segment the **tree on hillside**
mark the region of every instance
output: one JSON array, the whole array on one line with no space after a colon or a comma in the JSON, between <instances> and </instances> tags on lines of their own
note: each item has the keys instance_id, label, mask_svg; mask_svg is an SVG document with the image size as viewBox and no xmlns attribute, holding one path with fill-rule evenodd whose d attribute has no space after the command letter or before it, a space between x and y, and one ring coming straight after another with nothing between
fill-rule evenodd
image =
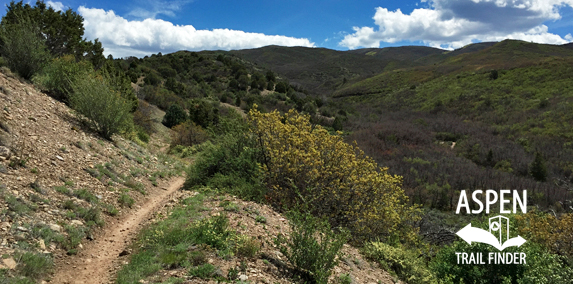
<instances>
[{"instance_id":1,"label":"tree on hillside","mask_svg":"<svg viewBox=\"0 0 573 284\"><path fill-rule=\"evenodd\" d=\"M135 112L137 108L138 104L138 100L134 90L131 86L131 82L129 78L119 65L115 64L115 62L111 60L106 60L102 67L98 72L107 74L108 80L111 88L115 91L121 94L131 105L131 112Z\"/></svg>"},{"instance_id":2,"label":"tree on hillside","mask_svg":"<svg viewBox=\"0 0 573 284\"><path fill-rule=\"evenodd\" d=\"M547 179L547 168L545 164L545 162L541 154L542 153L536 152L535 157L529 168L531 176L536 180L539 181L545 182Z\"/></svg>"},{"instance_id":3,"label":"tree on hillside","mask_svg":"<svg viewBox=\"0 0 573 284\"><path fill-rule=\"evenodd\" d=\"M269 82L275 82L276 78L275 74L271 71L267 71L266 76L266 80Z\"/></svg>"},{"instance_id":4,"label":"tree on hillside","mask_svg":"<svg viewBox=\"0 0 573 284\"><path fill-rule=\"evenodd\" d=\"M178 104L174 104L170 106L165 115L162 122L165 126L170 128L180 124L187 120L188 118L187 112L179 105Z\"/></svg>"},{"instance_id":5,"label":"tree on hillside","mask_svg":"<svg viewBox=\"0 0 573 284\"><path fill-rule=\"evenodd\" d=\"M68 54L74 55L77 59L84 58L90 60L97 70L104 61L103 50L101 43L96 39L94 43L83 38L84 34L83 17L71 9L64 11L55 11L52 7L48 7L43 1L37 1L33 7L28 4L24 4L23 1L17 2L12 1L7 6L7 11L0 24L1 26L5 26L19 23L24 18L29 18L35 29L39 29L39 34L48 50L53 56L58 57Z\"/></svg>"},{"instance_id":6,"label":"tree on hillside","mask_svg":"<svg viewBox=\"0 0 573 284\"><path fill-rule=\"evenodd\" d=\"M99 133L103 137L110 140L113 134L129 131L133 126L133 119L130 112L132 105L120 94L113 89L110 83L110 78L105 73L96 75L95 72L88 76L84 76L72 84L73 90L70 95L70 104L82 117L87 119L88 125Z\"/></svg>"},{"instance_id":7,"label":"tree on hillside","mask_svg":"<svg viewBox=\"0 0 573 284\"><path fill-rule=\"evenodd\" d=\"M335 118L332 126L335 131L342 131L343 128L342 121L339 116L336 116Z\"/></svg>"},{"instance_id":8,"label":"tree on hillside","mask_svg":"<svg viewBox=\"0 0 573 284\"><path fill-rule=\"evenodd\" d=\"M287 93L288 89L288 85L285 82L281 81L282 82L278 82L275 87L275 91L279 93Z\"/></svg>"},{"instance_id":9,"label":"tree on hillside","mask_svg":"<svg viewBox=\"0 0 573 284\"><path fill-rule=\"evenodd\" d=\"M497 70L492 70L490 73L489 77L491 78L489 79L496 80L498 78L499 74Z\"/></svg>"},{"instance_id":10,"label":"tree on hillside","mask_svg":"<svg viewBox=\"0 0 573 284\"><path fill-rule=\"evenodd\" d=\"M43 68L49 61L50 55L42 38L40 29L36 27L30 18L22 16L19 20L9 24L3 24L0 26L1 54L7 62L9 68L24 78L29 79Z\"/></svg>"},{"instance_id":11,"label":"tree on hillside","mask_svg":"<svg viewBox=\"0 0 573 284\"><path fill-rule=\"evenodd\" d=\"M217 124L219 119L218 109L209 102L205 100L198 99L194 99L189 101L189 114L190 120L201 127L206 128L213 124Z\"/></svg>"}]
</instances>

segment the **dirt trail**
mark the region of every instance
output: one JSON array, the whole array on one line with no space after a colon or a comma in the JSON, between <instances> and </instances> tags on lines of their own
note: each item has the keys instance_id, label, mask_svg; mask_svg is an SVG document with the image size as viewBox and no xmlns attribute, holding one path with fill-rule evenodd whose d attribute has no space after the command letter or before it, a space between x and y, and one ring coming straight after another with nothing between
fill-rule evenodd
<instances>
[{"instance_id":1,"label":"dirt trail","mask_svg":"<svg viewBox=\"0 0 573 284\"><path fill-rule=\"evenodd\" d=\"M114 224L107 224L103 231L98 234L95 241L84 244L84 249L81 249L77 256L69 257L65 257L56 261L57 270L50 283L87 284L91 283L98 284L113 282L112 276L115 274L115 266L120 254L126 249L149 218L151 213L157 210L167 203L181 186L184 184L184 178L180 177L175 179L170 182L166 190L156 190L150 193L144 204L139 208L129 213L124 216Z\"/></svg>"}]
</instances>

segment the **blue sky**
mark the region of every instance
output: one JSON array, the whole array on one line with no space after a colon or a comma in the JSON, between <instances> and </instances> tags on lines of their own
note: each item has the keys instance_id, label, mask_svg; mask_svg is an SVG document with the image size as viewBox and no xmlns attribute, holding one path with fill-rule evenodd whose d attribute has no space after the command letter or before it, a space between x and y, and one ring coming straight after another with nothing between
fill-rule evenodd
<instances>
[{"instance_id":1,"label":"blue sky","mask_svg":"<svg viewBox=\"0 0 573 284\"><path fill-rule=\"evenodd\" d=\"M113 1L62 0L45 2L58 9L72 8L84 17L86 30L85 36L89 39L100 38L107 53L118 57L147 55L159 52L168 53L183 49L190 50L222 50L254 48L271 44L290 46L324 47L333 49L344 50L368 47L379 47L409 45L423 45L451 49L458 48L473 42L488 41L498 41L508 38L544 43L561 44L573 41L571 34L573 23L573 0L407 0L403 1L337 0L281 0L254 0L244 1L198 0L162 1L141 0ZM0 0L5 5L10 1Z\"/></svg>"}]
</instances>

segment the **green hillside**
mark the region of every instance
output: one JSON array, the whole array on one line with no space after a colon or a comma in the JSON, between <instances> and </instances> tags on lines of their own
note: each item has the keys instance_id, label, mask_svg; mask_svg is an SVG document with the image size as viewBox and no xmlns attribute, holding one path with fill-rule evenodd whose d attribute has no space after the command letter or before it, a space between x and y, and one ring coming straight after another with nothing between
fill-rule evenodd
<instances>
[{"instance_id":1,"label":"green hillside","mask_svg":"<svg viewBox=\"0 0 573 284\"><path fill-rule=\"evenodd\" d=\"M146 77L138 95L166 110L172 104L177 103L187 108L198 99L211 103L220 110L219 102L229 103L247 110L255 104L266 111L296 109L310 114L313 121L329 127L342 128L348 133L347 141L356 140L359 146L382 165L390 167L390 172L404 176L405 189L415 202L442 209L451 208L459 189L499 188L528 188L535 192L531 201L545 207L566 206L569 195L562 187L573 182L573 151L569 142L573 135L570 123L573 118L573 93L570 87L573 58L573 50L564 46L544 45L512 40L496 43L477 43L449 52L427 47L409 47L355 50L346 52L315 48L269 46L257 49L226 52L182 52L139 59L131 58L122 63L133 79ZM548 169L544 181L535 180L529 168L537 152L543 156Z\"/></svg>"},{"instance_id":2,"label":"green hillside","mask_svg":"<svg viewBox=\"0 0 573 284\"><path fill-rule=\"evenodd\" d=\"M437 49L405 47L404 51L400 50L379 49L373 50L369 49L345 52L319 48L289 47L269 46L257 49L233 51L231 53L285 76L294 84L301 85L313 93L321 95L327 95L348 83L370 77L386 70L392 70L398 68L409 67L418 65L414 60L428 53L435 53Z\"/></svg>"}]
</instances>

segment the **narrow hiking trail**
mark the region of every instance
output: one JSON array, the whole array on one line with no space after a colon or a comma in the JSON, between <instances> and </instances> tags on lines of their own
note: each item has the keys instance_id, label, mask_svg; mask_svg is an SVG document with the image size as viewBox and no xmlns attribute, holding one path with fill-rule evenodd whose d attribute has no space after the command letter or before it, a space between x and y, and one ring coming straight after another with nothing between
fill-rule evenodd
<instances>
[{"instance_id":1,"label":"narrow hiking trail","mask_svg":"<svg viewBox=\"0 0 573 284\"><path fill-rule=\"evenodd\" d=\"M103 230L98 233L94 241L88 242L84 242L84 248L79 250L78 255L62 258L55 261L56 273L52 278L51 283L81 284L92 284L113 283L120 256L131 243L151 216L152 213L158 210L170 201L177 192L182 186L185 180L182 176L170 181L168 185L150 192L145 201L140 207L127 213L114 223L107 224Z\"/></svg>"}]
</instances>

